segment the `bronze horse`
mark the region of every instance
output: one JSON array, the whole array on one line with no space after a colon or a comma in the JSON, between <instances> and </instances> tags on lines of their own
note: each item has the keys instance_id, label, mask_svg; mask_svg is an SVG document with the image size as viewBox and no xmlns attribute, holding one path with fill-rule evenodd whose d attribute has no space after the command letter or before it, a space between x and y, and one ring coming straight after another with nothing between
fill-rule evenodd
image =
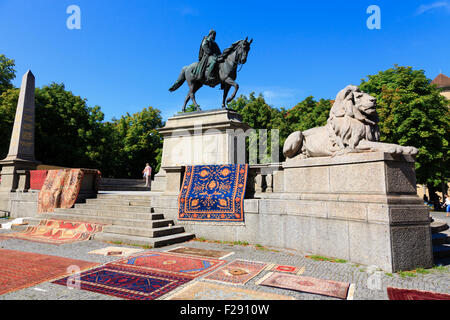
<instances>
[{"instance_id":1,"label":"bronze horse","mask_svg":"<svg viewBox=\"0 0 450 320\"><path fill-rule=\"evenodd\" d=\"M192 100L197 111L201 110L195 99L195 93L204 85L209 85L210 87L214 87L221 83L221 89L224 89L222 108L226 108L226 105L234 99L240 86L235 81L237 77L237 68L239 64L246 64L248 54L253 39L249 41L247 37L246 39L235 42L231 47L225 50L219 58L216 66L213 72L214 76L212 81L198 81L194 79L192 71L197 67L198 62L192 64L183 68L179 77L175 84L168 90L172 92L179 88L187 81L189 88L189 92L185 100L183 108L183 112L185 112L187 103ZM235 90L231 97L227 98L229 91L232 86Z\"/></svg>"}]
</instances>

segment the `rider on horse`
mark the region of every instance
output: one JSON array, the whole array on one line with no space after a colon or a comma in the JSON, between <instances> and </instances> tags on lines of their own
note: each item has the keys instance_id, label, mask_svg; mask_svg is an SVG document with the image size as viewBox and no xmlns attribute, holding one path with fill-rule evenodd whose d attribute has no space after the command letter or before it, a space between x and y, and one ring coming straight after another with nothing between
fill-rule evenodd
<instances>
[{"instance_id":1,"label":"rider on horse","mask_svg":"<svg viewBox=\"0 0 450 320\"><path fill-rule=\"evenodd\" d=\"M215 41L216 31L211 30L207 36L203 38L200 49L199 54L199 62L196 68L192 71L194 79L198 81L204 80L207 84L215 81L214 69L217 62L220 62L221 54L222 54L219 47Z\"/></svg>"}]
</instances>

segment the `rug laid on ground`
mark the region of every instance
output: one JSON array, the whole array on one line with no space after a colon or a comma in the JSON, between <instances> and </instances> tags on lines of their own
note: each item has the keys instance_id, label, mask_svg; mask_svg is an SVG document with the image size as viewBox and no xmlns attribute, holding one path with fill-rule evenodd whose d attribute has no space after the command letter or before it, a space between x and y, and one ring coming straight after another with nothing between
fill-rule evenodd
<instances>
[{"instance_id":1,"label":"rug laid on ground","mask_svg":"<svg viewBox=\"0 0 450 320\"><path fill-rule=\"evenodd\" d=\"M198 256L214 258L219 259L223 259L235 253L227 251L209 250L197 248L179 247L166 251L169 253L185 254L186 255Z\"/></svg>"},{"instance_id":2,"label":"rug laid on ground","mask_svg":"<svg viewBox=\"0 0 450 320\"><path fill-rule=\"evenodd\" d=\"M29 227L24 232L10 233L3 235L7 237L56 245L60 245L64 244L89 240L93 234L103 231L103 225L91 223L56 220L41 220L37 226Z\"/></svg>"},{"instance_id":3,"label":"rug laid on ground","mask_svg":"<svg viewBox=\"0 0 450 320\"><path fill-rule=\"evenodd\" d=\"M53 212L55 208L71 208L75 203L81 188L84 172L82 169L63 169L59 170L49 170L47 176L39 194L38 205L38 213Z\"/></svg>"},{"instance_id":4,"label":"rug laid on ground","mask_svg":"<svg viewBox=\"0 0 450 320\"><path fill-rule=\"evenodd\" d=\"M201 282L195 282L180 290L166 297L165 300L241 300L243 301L248 300L295 300L293 297L251 290L205 282L199 281Z\"/></svg>"},{"instance_id":5,"label":"rug laid on ground","mask_svg":"<svg viewBox=\"0 0 450 320\"><path fill-rule=\"evenodd\" d=\"M274 272L280 272L296 274L300 275L304 273L305 271L305 267L300 267L281 265L275 264L271 264L266 267L266 270Z\"/></svg>"},{"instance_id":6,"label":"rug laid on ground","mask_svg":"<svg viewBox=\"0 0 450 320\"><path fill-rule=\"evenodd\" d=\"M390 300L450 300L450 295L448 294L417 290L404 289L391 287L388 287L387 290L388 296Z\"/></svg>"},{"instance_id":7,"label":"rug laid on ground","mask_svg":"<svg viewBox=\"0 0 450 320\"><path fill-rule=\"evenodd\" d=\"M243 165L213 165L187 166L180 194L178 199L179 215L179 220L188 221L213 221L244 222L244 212L243 205L245 193L248 170L248 164Z\"/></svg>"},{"instance_id":8,"label":"rug laid on ground","mask_svg":"<svg viewBox=\"0 0 450 320\"><path fill-rule=\"evenodd\" d=\"M153 300L175 289L181 285L192 280L192 278L158 272L146 271L138 270L126 267L122 267L107 265L81 273L80 278L80 289L89 291L118 297L130 300ZM53 283L63 285L67 285L68 277L54 281Z\"/></svg>"},{"instance_id":9,"label":"rug laid on ground","mask_svg":"<svg viewBox=\"0 0 450 320\"><path fill-rule=\"evenodd\" d=\"M33 286L38 284L56 279L70 274L67 269L72 266L76 266L83 270L98 266L98 264L91 262L52 256L33 253L2 249L0 249L0 295Z\"/></svg>"},{"instance_id":10,"label":"rug laid on ground","mask_svg":"<svg viewBox=\"0 0 450 320\"><path fill-rule=\"evenodd\" d=\"M274 273L269 273L260 280L257 284L272 287L308 293L333 297L342 299L346 299L350 284L328 280L314 278L284 273L280 273L272 272Z\"/></svg>"},{"instance_id":11,"label":"rug laid on ground","mask_svg":"<svg viewBox=\"0 0 450 320\"><path fill-rule=\"evenodd\" d=\"M211 274L205 277L206 280L211 280L219 282L228 284L243 285L263 271L267 265L267 264L261 262L257 262L241 260L236 260L231 263L217 270Z\"/></svg>"},{"instance_id":12,"label":"rug laid on ground","mask_svg":"<svg viewBox=\"0 0 450 320\"><path fill-rule=\"evenodd\" d=\"M157 252L147 251L147 252L109 263L109 265L122 266L137 270L161 272L178 276L194 278L201 276L212 271L226 263L224 260L202 257L195 257L183 255L171 254L163 252Z\"/></svg>"},{"instance_id":13,"label":"rug laid on ground","mask_svg":"<svg viewBox=\"0 0 450 320\"><path fill-rule=\"evenodd\" d=\"M122 247L107 247L102 249L94 250L87 253L89 254L93 254L107 256L127 257L128 256L144 251L143 249L130 248Z\"/></svg>"}]
</instances>

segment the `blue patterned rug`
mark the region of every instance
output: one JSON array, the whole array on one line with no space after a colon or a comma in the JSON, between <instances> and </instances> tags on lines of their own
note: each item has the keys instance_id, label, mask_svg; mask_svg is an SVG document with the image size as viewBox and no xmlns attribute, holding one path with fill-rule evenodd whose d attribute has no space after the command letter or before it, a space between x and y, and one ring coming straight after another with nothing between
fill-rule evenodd
<instances>
[{"instance_id":1,"label":"blue patterned rug","mask_svg":"<svg viewBox=\"0 0 450 320\"><path fill-rule=\"evenodd\" d=\"M114 266L106 265L101 267L97 268L81 273L80 278L80 289L103 294L110 295L130 300L153 300L173 290L183 284L192 280L192 278L183 277L155 272L147 272ZM68 277L52 282L61 285L67 285ZM75 285L72 279L71 285Z\"/></svg>"},{"instance_id":2,"label":"blue patterned rug","mask_svg":"<svg viewBox=\"0 0 450 320\"><path fill-rule=\"evenodd\" d=\"M213 165L187 166L181 191L178 199L179 211L179 220L196 221L213 221L244 222L244 212L243 207L248 171L248 164L244 165Z\"/></svg>"}]
</instances>

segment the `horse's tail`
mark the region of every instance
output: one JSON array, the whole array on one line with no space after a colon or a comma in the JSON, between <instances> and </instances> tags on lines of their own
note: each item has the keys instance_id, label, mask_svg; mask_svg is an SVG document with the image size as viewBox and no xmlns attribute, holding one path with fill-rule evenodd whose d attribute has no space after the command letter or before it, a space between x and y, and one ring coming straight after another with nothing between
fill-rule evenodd
<instances>
[{"instance_id":1,"label":"horse's tail","mask_svg":"<svg viewBox=\"0 0 450 320\"><path fill-rule=\"evenodd\" d=\"M175 91L183 85L186 79L185 75L186 67L184 67L181 72L181 73L179 77L172 87L168 90L171 92Z\"/></svg>"}]
</instances>

